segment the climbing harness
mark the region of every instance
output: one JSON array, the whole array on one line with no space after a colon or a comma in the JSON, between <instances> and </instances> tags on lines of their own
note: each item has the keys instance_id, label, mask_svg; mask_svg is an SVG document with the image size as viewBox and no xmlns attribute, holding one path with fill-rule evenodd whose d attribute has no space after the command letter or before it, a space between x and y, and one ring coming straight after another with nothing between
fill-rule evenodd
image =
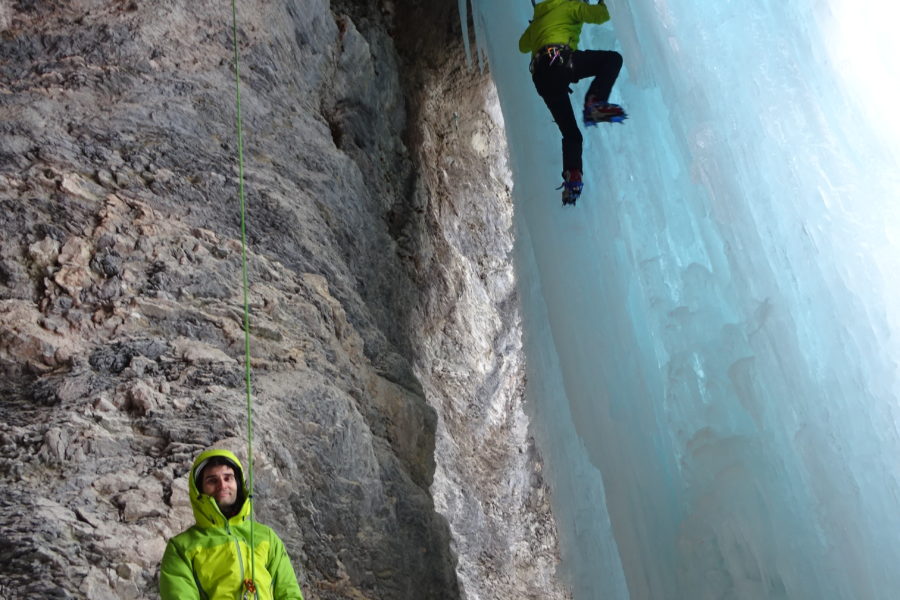
<instances>
[{"instance_id":1,"label":"climbing harness","mask_svg":"<svg viewBox=\"0 0 900 600\"><path fill-rule=\"evenodd\" d=\"M556 61L560 59L561 55L561 50L559 46L548 46L545 50L547 55L550 59L549 66L552 66Z\"/></svg>"},{"instance_id":2,"label":"climbing harness","mask_svg":"<svg viewBox=\"0 0 900 600\"><path fill-rule=\"evenodd\" d=\"M553 67L557 63L561 66L572 68L571 57L572 51L570 46L563 44L552 44L544 46L535 52L530 63L530 72L534 73L539 63L543 61L547 61L547 68Z\"/></svg>"},{"instance_id":3,"label":"climbing harness","mask_svg":"<svg viewBox=\"0 0 900 600\"><path fill-rule=\"evenodd\" d=\"M238 174L238 184L241 218L242 277L243 295L243 315L245 362L245 382L247 413L247 476L245 484L248 491L248 500L250 504L249 519L249 532L250 578L244 581L242 600L252 600L257 598L255 586L254 516L253 509L253 462L252 441L253 435L250 340L249 315L249 284L247 260L246 208L244 182L243 140L241 110L239 60L236 0L232 0L232 28L235 84Z\"/></svg>"}]
</instances>

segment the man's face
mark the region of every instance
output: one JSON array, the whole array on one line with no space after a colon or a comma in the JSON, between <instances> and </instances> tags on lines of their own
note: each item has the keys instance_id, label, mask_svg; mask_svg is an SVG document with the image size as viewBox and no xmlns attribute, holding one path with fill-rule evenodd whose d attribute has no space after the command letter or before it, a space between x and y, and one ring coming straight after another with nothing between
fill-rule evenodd
<instances>
[{"instance_id":1,"label":"man's face","mask_svg":"<svg viewBox=\"0 0 900 600\"><path fill-rule=\"evenodd\" d=\"M237 482L233 469L226 465L214 465L204 469L202 477L202 492L214 498L219 506L220 510L224 511L235 503L237 499Z\"/></svg>"}]
</instances>

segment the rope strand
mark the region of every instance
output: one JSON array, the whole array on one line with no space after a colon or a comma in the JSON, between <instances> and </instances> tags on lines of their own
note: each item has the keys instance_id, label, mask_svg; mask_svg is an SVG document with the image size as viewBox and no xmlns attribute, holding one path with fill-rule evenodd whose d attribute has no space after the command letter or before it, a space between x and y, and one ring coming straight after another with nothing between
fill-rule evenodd
<instances>
[{"instance_id":1,"label":"rope strand","mask_svg":"<svg viewBox=\"0 0 900 600\"><path fill-rule=\"evenodd\" d=\"M250 583L246 590L256 598L255 581L253 486L253 460L252 443L253 437L251 371L249 311L249 285L247 251L246 218L246 207L244 181L243 139L241 107L237 17L236 0L232 0L232 25L236 103L237 149L238 157L238 187L240 204L242 260L243 310L245 364L245 380L247 415L247 484L250 506Z\"/></svg>"}]
</instances>

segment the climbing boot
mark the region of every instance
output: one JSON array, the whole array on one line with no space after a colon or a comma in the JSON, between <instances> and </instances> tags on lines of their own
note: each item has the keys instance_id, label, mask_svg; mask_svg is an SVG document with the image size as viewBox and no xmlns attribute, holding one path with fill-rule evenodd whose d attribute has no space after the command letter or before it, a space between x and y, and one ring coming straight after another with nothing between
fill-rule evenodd
<instances>
[{"instance_id":1,"label":"climbing boot","mask_svg":"<svg viewBox=\"0 0 900 600\"><path fill-rule=\"evenodd\" d=\"M585 126L594 126L602 122L621 123L627 118L627 114L620 105L603 101L598 101L592 97L587 99L584 107L583 116Z\"/></svg>"},{"instance_id":2,"label":"climbing boot","mask_svg":"<svg viewBox=\"0 0 900 600\"><path fill-rule=\"evenodd\" d=\"M582 172L579 170L574 169L564 171L563 176L563 184L558 189L562 189L562 201L563 205L574 205L579 197L583 189Z\"/></svg>"}]
</instances>

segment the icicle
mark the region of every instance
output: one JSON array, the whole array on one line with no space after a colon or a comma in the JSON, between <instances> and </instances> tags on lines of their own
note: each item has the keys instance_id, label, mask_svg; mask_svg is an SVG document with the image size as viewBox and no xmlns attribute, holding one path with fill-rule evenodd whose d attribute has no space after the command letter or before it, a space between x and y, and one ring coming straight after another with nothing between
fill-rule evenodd
<instances>
[{"instance_id":1,"label":"icicle","mask_svg":"<svg viewBox=\"0 0 900 600\"><path fill-rule=\"evenodd\" d=\"M478 59L478 63L480 72L484 73L484 64L487 58L486 51L487 38L484 19L482 11L478 10L477 1L473 1L473 20L475 28L476 50Z\"/></svg>"},{"instance_id":2,"label":"icicle","mask_svg":"<svg viewBox=\"0 0 900 600\"><path fill-rule=\"evenodd\" d=\"M459 0L458 4L461 22L461 26L462 34L466 57L467 66L471 69L472 65L472 61L468 27L468 0Z\"/></svg>"}]
</instances>

